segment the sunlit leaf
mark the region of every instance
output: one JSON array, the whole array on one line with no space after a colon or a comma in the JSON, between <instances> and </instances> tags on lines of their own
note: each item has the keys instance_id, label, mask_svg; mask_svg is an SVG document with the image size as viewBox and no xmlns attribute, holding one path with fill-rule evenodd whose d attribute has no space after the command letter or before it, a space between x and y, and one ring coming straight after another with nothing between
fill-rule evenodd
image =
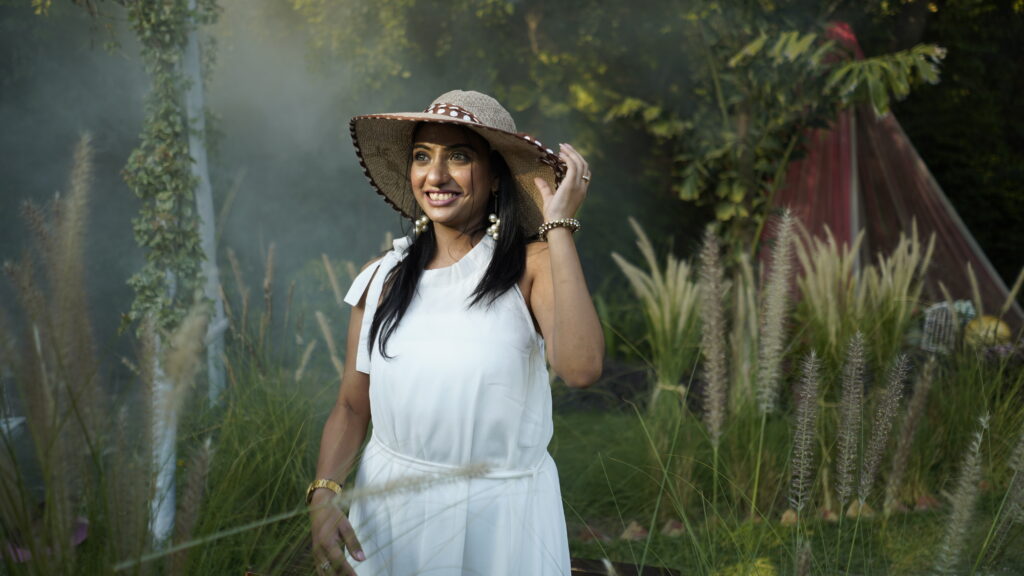
<instances>
[{"instance_id":1,"label":"sunlit leaf","mask_svg":"<svg viewBox=\"0 0 1024 576\"><path fill-rule=\"evenodd\" d=\"M718 198L725 198L730 195L731 191L731 181L724 179L720 179L716 187L715 194Z\"/></svg>"},{"instance_id":2,"label":"sunlit leaf","mask_svg":"<svg viewBox=\"0 0 1024 576\"><path fill-rule=\"evenodd\" d=\"M745 186L738 180L733 182L729 192L729 199L732 203L737 204L741 203L746 195L746 191Z\"/></svg>"},{"instance_id":3,"label":"sunlit leaf","mask_svg":"<svg viewBox=\"0 0 1024 576\"><path fill-rule=\"evenodd\" d=\"M728 202L718 202L715 207L715 213L716 219L723 222L731 220L736 214L736 205Z\"/></svg>"},{"instance_id":4,"label":"sunlit leaf","mask_svg":"<svg viewBox=\"0 0 1024 576\"><path fill-rule=\"evenodd\" d=\"M868 74L866 80L870 101L874 110L877 115L883 116L889 112L889 95L885 85L877 75L873 74Z\"/></svg>"},{"instance_id":5,"label":"sunlit leaf","mask_svg":"<svg viewBox=\"0 0 1024 576\"><path fill-rule=\"evenodd\" d=\"M792 39L785 48L785 56L788 61L793 61L808 50L815 39L817 35L813 33L808 33L798 39L797 39L795 33Z\"/></svg>"},{"instance_id":6,"label":"sunlit leaf","mask_svg":"<svg viewBox=\"0 0 1024 576\"><path fill-rule=\"evenodd\" d=\"M729 60L728 65L730 68L734 68L744 59L757 55L763 48L768 39L768 36L762 32L757 38L745 46Z\"/></svg>"}]
</instances>

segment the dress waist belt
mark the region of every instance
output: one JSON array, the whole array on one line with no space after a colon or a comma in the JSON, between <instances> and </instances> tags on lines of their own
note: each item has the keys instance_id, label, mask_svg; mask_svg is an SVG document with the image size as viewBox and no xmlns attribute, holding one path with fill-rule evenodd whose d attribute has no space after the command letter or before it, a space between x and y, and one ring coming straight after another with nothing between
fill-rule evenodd
<instances>
[{"instance_id":1,"label":"dress waist belt","mask_svg":"<svg viewBox=\"0 0 1024 576\"><path fill-rule=\"evenodd\" d=\"M439 473L457 475L459 471L464 470L466 467L456 465L434 462L413 457L396 451L377 439L375 434L372 434L367 446L374 446L389 456L406 464L425 474L435 474ZM483 473L471 475L476 478L502 480L522 478L535 476L544 466L547 456L528 469L498 469L490 467L485 467Z\"/></svg>"}]
</instances>

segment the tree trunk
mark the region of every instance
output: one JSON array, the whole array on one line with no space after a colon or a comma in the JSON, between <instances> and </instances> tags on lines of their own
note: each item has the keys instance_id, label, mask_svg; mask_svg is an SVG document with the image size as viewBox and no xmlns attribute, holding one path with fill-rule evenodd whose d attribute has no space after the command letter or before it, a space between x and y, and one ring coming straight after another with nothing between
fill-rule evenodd
<instances>
[{"instance_id":1,"label":"tree trunk","mask_svg":"<svg viewBox=\"0 0 1024 576\"><path fill-rule=\"evenodd\" d=\"M197 183L195 191L200 238L204 256L202 271L205 280L204 296L215 305L206 335L209 397L210 405L216 405L224 387L223 344L223 333L227 325L219 282L219 271L216 258L216 244L215 217L206 151L205 130L204 93L200 55L198 26L191 26L183 60L183 72L190 85L185 95L185 107L189 125L189 150L193 160L192 171ZM189 0L189 11L196 11L196 0Z\"/></svg>"},{"instance_id":2,"label":"tree trunk","mask_svg":"<svg viewBox=\"0 0 1024 576\"><path fill-rule=\"evenodd\" d=\"M175 513L175 471L178 415L170 400L175 387L162 368L162 339L158 331L154 330L153 338L152 375L151 446L153 459L154 489L153 497L150 503L150 534L155 548L161 548L167 543L173 529ZM168 291L172 293L176 290L176 283L172 274L168 273Z\"/></svg>"}]
</instances>

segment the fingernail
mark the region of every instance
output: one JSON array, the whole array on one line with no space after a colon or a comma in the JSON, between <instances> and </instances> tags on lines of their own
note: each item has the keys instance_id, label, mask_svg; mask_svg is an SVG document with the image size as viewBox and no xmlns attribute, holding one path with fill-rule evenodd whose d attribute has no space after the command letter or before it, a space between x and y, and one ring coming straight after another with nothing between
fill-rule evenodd
<instances>
[{"instance_id":1,"label":"fingernail","mask_svg":"<svg viewBox=\"0 0 1024 576\"><path fill-rule=\"evenodd\" d=\"M365 561L365 556L363 552L364 551L359 550L354 553L354 558L360 562Z\"/></svg>"}]
</instances>

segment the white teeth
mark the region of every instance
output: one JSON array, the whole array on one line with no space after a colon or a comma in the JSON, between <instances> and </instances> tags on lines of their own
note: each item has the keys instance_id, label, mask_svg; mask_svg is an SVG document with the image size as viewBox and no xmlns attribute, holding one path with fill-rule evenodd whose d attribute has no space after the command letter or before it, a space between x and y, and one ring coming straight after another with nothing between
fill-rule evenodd
<instances>
[{"instance_id":1,"label":"white teeth","mask_svg":"<svg viewBox=\"0 0 1024 576\"><path fill-rule=\"evenodd\" d=\"M447 200L456 196L457 195L453 193L433 192L429 193L430 199L441 200Z\"/></svg>"}]
</instances>

